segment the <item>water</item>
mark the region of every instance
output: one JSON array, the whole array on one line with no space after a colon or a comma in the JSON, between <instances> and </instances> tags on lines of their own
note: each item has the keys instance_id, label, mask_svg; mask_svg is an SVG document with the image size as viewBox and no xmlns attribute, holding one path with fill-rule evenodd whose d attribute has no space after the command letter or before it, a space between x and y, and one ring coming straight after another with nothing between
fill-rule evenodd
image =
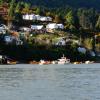
<instances>
[{"instance_id":1,"label":"water","mask_svg":"<svg viewBox=\"0 0 100 100\"><path fill-rule=\"evenodd\" d=\"M41 66L37 65L10 65L0 66L0 100L100 100L100 64L92 64L86 65L82 64L84 65L62 65L64 66L58 65Z\"/></svg>"}]
</instances>

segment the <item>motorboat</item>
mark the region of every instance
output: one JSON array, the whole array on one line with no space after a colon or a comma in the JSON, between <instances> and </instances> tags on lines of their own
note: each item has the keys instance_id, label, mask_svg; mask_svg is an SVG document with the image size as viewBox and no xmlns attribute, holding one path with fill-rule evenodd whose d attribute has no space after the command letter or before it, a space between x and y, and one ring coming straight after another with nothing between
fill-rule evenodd
<instances>
[{"instance_id":1,"label":"motorboat","mask_svg":"<svg viewBox=\"0 0 100 100\"><path fill-rule=\"evenodd\" d=\"M63 55L64 56L60 58L62 59L58 59L58 64L69 64L70 63L70 59L68 59Z\"/></svg>"},{"instance_id":2,"label":"motorboat","mask_svg":"<svg viewBox=\"0 0 100 100\"><path fill-rule=\"evenodd\" d=\"M85 64L93 64L95 62L93 61L85 61Z\"/></svg>"},{"instance_id":3,"label":"motorboat","mask_svg":"<svg viewBox=\"0 0 100 100\"><path fill-rule=\"evenodd\" d=\"M50 61L40 60L39 65L47 65L52 63Z\"/></svg>"}]
</instances>

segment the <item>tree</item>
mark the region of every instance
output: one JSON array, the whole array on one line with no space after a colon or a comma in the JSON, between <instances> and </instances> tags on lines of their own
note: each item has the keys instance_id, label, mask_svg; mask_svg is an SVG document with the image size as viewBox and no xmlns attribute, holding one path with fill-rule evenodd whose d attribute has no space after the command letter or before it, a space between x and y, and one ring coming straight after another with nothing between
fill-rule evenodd
<instances>
[{"instance_id":1,"label":"tree","mask_svg":"<svg viewBox=\"0 0 100 100\"><path fill-rule=\"evenodd\" d=\"M94 26L95 28L96 16L96 11L92 8L90 9L78 9L77 14L79 21L80 26L84 29L94 30L95 29Z\"/></svg>"},{"instance_id":2,"label":"tree","mask_svg":"<svg viewBox=\"0 0 100 100\"><path fill-rule=\"evenodd\" d=\"M15 6L15 0L11 0L9 9L8 10L8 24L9 28L12 27L12 21L14 18L14 12L15 8L14 10Z\"/></svg>"},{"instance_id":3,"label":"tree","mask_svg":"<svg viewBox=\"0 0 100 100\"><path fill-rule=\"evenodd\" d=\"M28 3L24 3L24 7L22 11L22 13L24 13L25 14L30 12L30 4Z\"/></svg>"},{"instance_id":4,"label":"tree","mask_svg":"<svg viewBox=\"0 0 100 100\"><path fill-rule=\"evenodd\" d=\"M62 21L61 22L61 17L57 15L55 15L54 22L57 23L61 23Z\"/></svg>"},{"instance_id":5,"label":"tree","mask_svg":"<svg viewBox=\"0 0 100 100\"><path fill-rule=\"evenodd\" d=\"M100 14L99 16L96 24L96 28L99 29L100 29Z\"/></svg>"},{"instance_id":6,"label":"tree","mask_svg":"<svg viewBox=\"0 0 100 100\"><path fill-rule=\"evenodd\" d=\"M73 11L72 10L68 12L65 17L66 23L66 25L70 28L72 28L72 25L74 28L74 24L75 20L73 15Z\"/></svg>"},{"instance_id":7,"label":"tree","mask_svg":"<svg viewBox=\"0 0 100 100\"><path fill-rule=\"evenodd\" d=\"M20 2L18 2L16 8L15 9L15 13L19 13L20 12L20 8L21 8Z\"/></svg>"},{"instance_id":8,"label":"tree","mask_svg":"<svg viewBox=\"0 0 100 100\"><path fill-rule=\"evenodd\" d=\"M0 0L0 5L2 5L3 4L3 0Z\"/></svg>"},{"instance_id":9,"label":"tree","mask_svg":"<svg viewBox=\"0 0 100 100\"><path fill-rule=\"evenodd\" d=\"M37 7L35 13L40 15L41 13L41 9Z\"/></svg>"}]
</instances>

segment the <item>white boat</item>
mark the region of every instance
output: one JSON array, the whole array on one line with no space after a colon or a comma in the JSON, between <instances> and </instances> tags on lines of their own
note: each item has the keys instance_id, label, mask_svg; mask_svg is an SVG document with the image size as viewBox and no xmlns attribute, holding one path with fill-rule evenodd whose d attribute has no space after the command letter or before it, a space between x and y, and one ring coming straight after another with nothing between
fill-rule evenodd
<instances>
[{"instance_id":1,"label":"white boat","mask_svg":"<svg viewBox=\"0 0 100 100\"><path fill-rule=\"evenodd\" d=\"M64 54L62 58L61 56L61 59L58 59L58 64L69 64L70 63L70 59L66 59L68 58L64 57Z\"/></svg>"},{"instance_id":2,"label":"white boat","mask_svg":"<svg viewBox=\"0 0 100 100\"><path fill-rule=\"evenodd\" d=\"M85 64L90 64L94 63L94 61L85 61Z\"/></svg>"},{"instance_id":3,"label":"white boat","mask_svg":"<svg viewBox=\"0 0 100 100\"><path fill-rule=\"evenodd\" d=\"M45 61L44 60L40 60L39 65L44 65L45 63Z\"/></svg>"},{"instance_id":4,"label":"white boat","mask_svg":"<svg viewBox=\"0 0 100 100\"><path fill-rule=\"evenodd\" d=\"M47 65L52 63L50 61L40 60L39 65Z\"/></svg>"},{"instance_id":5,"label":"white boat","mask_svg":"<svg viewBox=\"0 0 100 100\"><path fill-rule=\"evenodd\" d=\"M52 61L51 64L57 64L59 62L57 61Z\"/></svg>"}]
</instances>

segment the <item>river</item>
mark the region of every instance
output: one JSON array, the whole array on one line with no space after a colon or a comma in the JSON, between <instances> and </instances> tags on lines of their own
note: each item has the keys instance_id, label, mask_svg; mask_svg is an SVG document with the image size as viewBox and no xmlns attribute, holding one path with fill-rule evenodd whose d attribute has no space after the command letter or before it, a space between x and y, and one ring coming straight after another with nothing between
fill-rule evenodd
<instances>
[{"instance_id":1,"label":"river","mask_svg":"<svg viewBox=\"0 0 100 100\"><path fill-rule=\"evenodd\" d=\"M42 66L38 65L28 65L20 64L18 65L0 65L0 100L100 100L100 64L92 64L84 65L86 64L74 65L71 64L67 65L46 65Z\"/></svg>"}]
</instances>

